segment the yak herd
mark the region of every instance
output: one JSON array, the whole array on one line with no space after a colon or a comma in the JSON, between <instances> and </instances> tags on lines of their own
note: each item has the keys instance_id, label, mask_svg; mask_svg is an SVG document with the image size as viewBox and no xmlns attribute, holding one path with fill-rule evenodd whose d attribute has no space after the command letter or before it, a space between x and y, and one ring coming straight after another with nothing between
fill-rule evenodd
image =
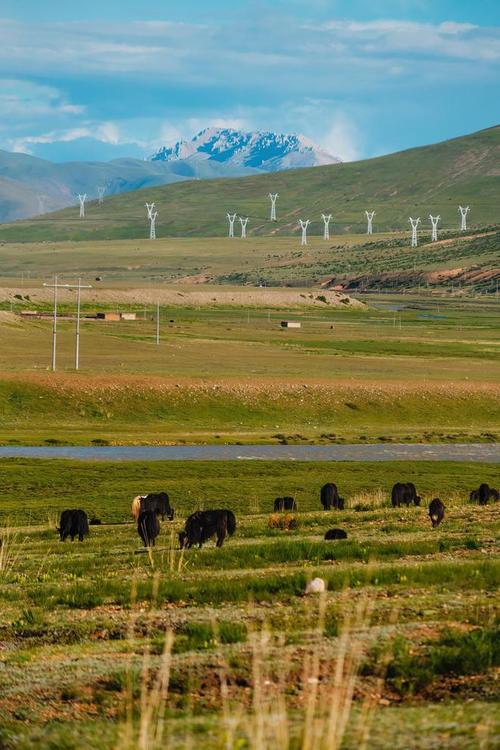
<instances>
[{"instance_id":1,"label":"yak herd","mask_svg":"<svg viewBox=\"0 0 500 750\"><path fill-rule=\"evenodd\" d=\"M221 548L227 535L232 536L236 529L236 520L233 512L225 508L193 512L187 519L183 529L179 534L179 544L181 549L188 549L196 545L200 547L212 537L216 536L216 546ZM174 512L167 493L163 492L137 496L133 499L131 508L132 514L137 524L137 531L145 547L153 547L160 532L160 523L159 518L173 520ZM73 542L77 536L80 543L89 532L89 523L86 512L80 509L67 509L62 512L59 526L57 530L63 543L69 536ZM421 501L414 484L410 482L398 482L392 487L391 502L393 507L420 505ZM333 483L327 483L320 490L320 501L324 510L344 510L345 500L339 496L337 486ZM489 501L499 501L499 491L491 487L486 483L482 483L479 488L470 492L469 500L485 506ZM445 515L445 506L439 498L434 498L429 505L428 513L433 528L440 525ZM297 502L292 496L277 497L274 502L274 512L297 511ZM347 533L343 529L333 528L325 532L324 540L347 539ZM100 523L95 518L91 523Z\"/></svg>"}]
</instances>

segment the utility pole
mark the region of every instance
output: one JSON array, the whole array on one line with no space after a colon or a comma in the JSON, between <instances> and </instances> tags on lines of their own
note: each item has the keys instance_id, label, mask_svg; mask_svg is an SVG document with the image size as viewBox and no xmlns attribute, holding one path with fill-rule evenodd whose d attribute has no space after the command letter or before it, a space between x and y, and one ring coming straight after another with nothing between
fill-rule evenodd
<instances>
[{"instance_id":1,"label":"utility pole","mask_svg":"<svg viewBox=\"0 0 500 750\"><path fill-rule=\"evenodd\" d=\"M85 217L85 203L87 198L87 194L83 194L78 194L78 196L80 207L80 211L79 215L81 219Z\"/></svg>"},{"instance_id":2,"label":"utility pole","mask_svg":"<svg viewBox=\"0 0 500 750\"><path fill-rule=\"evenodd\" d=\"M231 238L235 237L234 236L234 225L237 215L236 213L232 214L227 213L226 215L229 223L228 237Z\"/></svg>"},{"instance_id":3,"label":"utility pole","mask_svg":"<svg viewBox=\"0 0 500 750\"><path fill-rule=\"evenodd\" d=\"M54 284L43 284L44 287L53 288L54 292L53 305L54 303L53 318L52 347L52 356L51 367L52 371L56 371L57 340L57 328L58 296L58 288L69 288L70 285L66 284L58 284L58 275L54 274Z\"/></svg>"},{"instance_id":4,"label":"utility pole","mask_svg":"<svg viewBox=\"0 0 500 750\"><path fill-rule=\"evenodd\" d=\"M80 315L81 289L89 289L93 287L90 285L81 285L81 278L78 279L77 296L77 311L76 334L75 359L75 369L79 371L79 364L80 342Z\"/></svg>"},{"instance_id":5,"label":"utility pole","mask_svg":"<svg viewBox=\"0 0 500 750\"><path fill-rule=\"evenodd\" d=\"M373 232L373 219L375 215L375 211L368 212L370 211L365 211L365 213L367 220L367 234L372 236Z\"/></svg>"},{"instance_id":6,"label":"utility pole","mask_svg":"<svg viewBox=\"0 0 500 750\"><path fill-rule=\"evenodd\" d=\"M418 226L420 223L420 218L419 216L416 220L411 217L410 216L409 221L411 223L412 231L411 247L417 247L418 245L418 233L417 235Z\"/></svg>"},{"instance_id":7,"label":"utility pole","mask_svg":"<svg viewBox=\"0 0 500 750\"><path fill-rule=\"evenodd\" d=\"M276 202L279 196L278 193L273 194L269 192L269 196L268 196L271 201L271 208L270 219L271 221L275 221L277 220L276 211Z\"/></svg>"},{"instance_id":8,"label":"utility pole","mask_svg":"<svg viewBox=\"0 0 500 750\"><path fill-rule=\"evenodd\" d=\"M329 226L332 216L331 214L328 215L322 214L322 218L324 222L324 240L328 240L330 239Z\"/></svg>"},{"instance_id":9,"label":"utility pole","mask_svg":"<svg viewBox=\"0 0 500 750\"><path fill-rule=\"evenodd\" d=\"M466 207L459 206L459 211L461 215L461 223L460 230L464 232L467 228L467 216L470 211L470 207L468 206L464 206Z\"/></svg>"},{"instance_id":10,"label":"utility pole","mask_svg":"<svg viewBox=\"0 0 500 750\"><path fill-rule=\"evenodd\" d=\"M311 221L308 219L304 221L300 219L299 220L299 224L301 228L302 232L301 241L301 245L307 245L307 229Z\"/></svg>"}]
</instances>

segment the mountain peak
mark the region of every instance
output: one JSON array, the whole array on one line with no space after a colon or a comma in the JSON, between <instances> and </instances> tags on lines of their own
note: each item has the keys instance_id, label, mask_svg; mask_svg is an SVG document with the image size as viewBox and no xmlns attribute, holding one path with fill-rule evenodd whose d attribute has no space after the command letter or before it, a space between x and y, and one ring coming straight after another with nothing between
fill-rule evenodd
<instances>
[{"instance_id":1,"label":"mountain peak","mask_svg":"<svg viewBox=\"0 0 500 750\"><path fill-rule=\"evenodd\" d=\"M340 159L326 152L305 136L301 135L276 133L269 131L243 131L230 128L208 127L195 135L190 141L182 140L169 147L163 145L149 160L168 162L189 159L203 159L226 163L237 168L245 167L260 171L271 172L292 168L307 167L338 163Z\"/></svg>"}]
</instances>

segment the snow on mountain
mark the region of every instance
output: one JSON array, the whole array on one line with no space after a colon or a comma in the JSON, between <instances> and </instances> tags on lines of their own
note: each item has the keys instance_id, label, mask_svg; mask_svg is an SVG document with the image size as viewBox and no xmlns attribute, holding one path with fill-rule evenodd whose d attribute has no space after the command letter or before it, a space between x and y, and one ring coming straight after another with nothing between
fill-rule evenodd
<instances>
[{"instance_id":1,"label":"snow on mountain","mask_svg":"<svg viewBox=\"0 0 500 750\"><path fill-rule=\"evenodd\" d=\"M316 166L341 162L341 160L323 150L306 137L299 135L289 135L270 132L246 132L225 128L208 128L195 135L191 141L181 140L171 147L163 146L149 160L167 162L186 160L209 160L217 162L224 162L239 168L243 167L268 172L286 169Z\"/></svg>"}]
</instances>

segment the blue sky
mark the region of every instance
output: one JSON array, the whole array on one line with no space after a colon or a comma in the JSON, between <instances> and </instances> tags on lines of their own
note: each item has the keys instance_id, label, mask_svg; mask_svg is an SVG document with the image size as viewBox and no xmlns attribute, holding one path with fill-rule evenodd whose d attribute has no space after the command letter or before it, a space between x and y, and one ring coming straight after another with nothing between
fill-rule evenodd
<instances>
[{"instance_id":1,"label":"blue sky","mask_svg":"<svg viewBox=\"0 0 500 750\"><path fill-rule=\"evenodd\" d=\"M345 160L363 158L439 140L493 125L500 121L500 3L489 0L392 0L336 2L329 0L198 0L137 2L132 0L62 1L2 0L0 7L0 147L57 160L147 156L159 147L213 125L302 133Z\"/></svg>"}]
</instances>

